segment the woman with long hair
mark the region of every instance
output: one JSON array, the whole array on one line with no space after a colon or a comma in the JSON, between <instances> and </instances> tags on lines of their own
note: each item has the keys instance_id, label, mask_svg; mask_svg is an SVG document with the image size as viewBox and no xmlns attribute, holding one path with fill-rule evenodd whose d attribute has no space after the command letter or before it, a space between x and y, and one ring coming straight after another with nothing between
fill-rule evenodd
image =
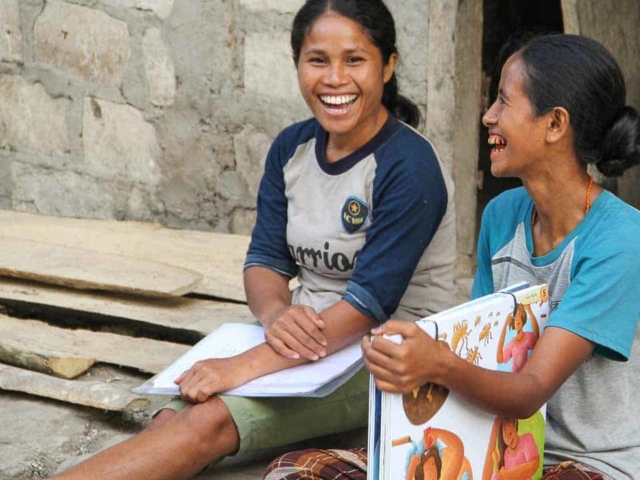
<instances>
[{"instance_id":1,"label":"woman with long hair","mask_svg":"<svg viewBox=\"0 0 640 480\"><path fill-rule=\"evenodd\" d=\"M182 396L162 408L146 431L97 455L62 475L60 479L93 479L190 478L220 456L280 446L329 433L337 433L367 425L368 377L364 369L338 390L325 398L247 398L218 395L260 376L319 359L357 341L373 327L393 315L410 321L450 306L455 256L455 225L451 179L428 141L414 129L419 123L419 108L398 93L395 71L397 58L394 21L382 0L308 0L292 22L291 45L301 93L314 117L288 127L277 136L269 152L257 199L257 218L244 268L244 282L249 308L265 329L265 343L236 357L201 361L176 380ZM290 278L298 276L300 287L290 292Z\"/></svg>"},{"instance_id":2,"label":"woman with long hair","mask_svg":"<svg viewBox=\"0 0 640 480\"><path fill-rule=\"evenodd\" d=\"M626 105L624 76L613 57L600 43L582 36L562 34L534 37L508 58L503 66L497 99L483 117L491 147L491 172L498 177L514 176L522 179L523 187L505 192L490 203L484 211L478 247L478 264L472 295L475 299L521 281L548 285L552 309L546 325L529 359L519 372L490 371L468 363L450 351L439 348L437 342L414 324L391 320L373 331L377 341L363 338L364 362L382 391L405 393L430 381L456 392L479 408L503 417L527 418L547 402L544 479L592 479L639 480L640 442L637 425L640 409L635 393L640 391L640 295L638 241L640 237L640 212L595 184L586 167L593 165L606 176L620 176L625 170L640 163L640 119L637 110ZM382 338L383 334L401 334L405 340L399 345ZM364 471L334 478L366 478ZM497 478L523 478L504 471Z\"/></svg>"}]
</instances>

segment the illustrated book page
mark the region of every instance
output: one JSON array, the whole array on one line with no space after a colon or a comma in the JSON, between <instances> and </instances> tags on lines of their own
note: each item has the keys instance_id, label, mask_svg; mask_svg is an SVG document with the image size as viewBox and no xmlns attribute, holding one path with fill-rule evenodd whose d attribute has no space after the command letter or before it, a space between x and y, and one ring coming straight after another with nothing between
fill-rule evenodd
<instances>
[{"instance_id":1,"label":"illustrated book page","mask_svg":"<svg viewBox=\"0 0 640 480\"><path fill-rule=\"evenodd\" d=\"M522 480L541 478L544 443L545 407L528 419L506 419L487 413L470 404L455 393L435 384L426 384L404 395L381 393L378 433L370 433L379 440L369 438L375 452L369 462L372 467L368 473L368 480L412 480L420 478L446 480L495 480L503 470L515 469ZM522 368L540 335L549 314L548 292L546 285L523 288L511 293L495 293L418 321L420 327L439 341L441 348L450 350L471 363L487 369L516 372Z\"/></svg>"}]
</instances>

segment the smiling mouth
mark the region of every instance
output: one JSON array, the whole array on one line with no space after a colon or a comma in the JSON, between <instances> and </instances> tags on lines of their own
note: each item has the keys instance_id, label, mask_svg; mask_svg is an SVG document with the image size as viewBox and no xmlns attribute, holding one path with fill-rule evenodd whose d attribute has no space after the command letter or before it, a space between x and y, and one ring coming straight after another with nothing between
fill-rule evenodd
<instances>
[{"instance_id":1,"label":"smiling mouth","mask_svg":"<svg viewBox=\"0 0 640 480\"><path fill-rule=\"evenodd\" d=\"M319 98L323 106L329 113L336 114L343 114L348 112L359 97L358 95L354 94L350 95L319 95Z\"/></svg>"},{"instance_id":2,"label":"smiling mouth","mask_svg":"<svg viewBox=\"0 0 640 480\"><path fill-rule=\"evenodd\" d=\"M488 140L488 144L491 145L491 153L500 153L506 148L507 142L505 138L501 136L493 134L489 136Z\"/></svg>"}]
</instances>

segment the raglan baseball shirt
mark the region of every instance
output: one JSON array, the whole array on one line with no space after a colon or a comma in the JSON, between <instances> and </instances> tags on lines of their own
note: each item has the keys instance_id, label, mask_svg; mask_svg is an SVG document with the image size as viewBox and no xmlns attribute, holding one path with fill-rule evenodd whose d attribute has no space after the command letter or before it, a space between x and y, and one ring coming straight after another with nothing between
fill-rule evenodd
<instances>
[{"instance_id":1,"label":"raglan baseball shirt","mask_svg":"<svg viewBox=\"0 0 640 480\"><path fill-rule=\"evenodd\" d=\"M258 195L257 218L244 268L256 266L266 267L287 277L298 277L299 287L293 292L293 303L312 306L320 312L343 298L361 312L382 322L391 317L414 320L450 307L453 288L453 267L455 259L455 224L452 181L428 140L410 127L390 116L377 135L361 148L337 162L329 163L325 155L328 134L314 118L295 124L282 131L270 148Z\"/></svg>"}]
</instances>

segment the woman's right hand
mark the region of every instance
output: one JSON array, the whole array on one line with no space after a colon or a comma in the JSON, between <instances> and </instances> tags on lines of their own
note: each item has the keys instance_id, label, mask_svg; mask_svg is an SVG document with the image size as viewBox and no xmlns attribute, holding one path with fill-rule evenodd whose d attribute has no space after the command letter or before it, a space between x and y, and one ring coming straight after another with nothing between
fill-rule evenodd
<instances>
[{"instance_id":1,"label":"woman's right hand","mask_svg":"<svg viewBox=\"0 0 640 480\"><path fill-rule=\"evenodd\" d=\"M447 350L442 349L440 344L413 322L408 322L396 320L389 320L374 330L376 340L372 342L372 337L366 336L362 339L363 360L370 373L374 375L376 384L380 390L393 393L407 393L418 387L430 382L438 383L435 378L436 374L439 370L438 363ZM404 340L399 344L384 338L384 335L393 335L400 334Z\"/></svg>"},{"instance_id":2,"label":"woman's right hand","mask_svg":"<svg viewBox=\"0 0 640 480\"><path fill-rule=\"evenodd\" d=\"M276 352L285 357L295 359L303 357L311 361L315 361L325 356L327 341L323 331L325 324L321 317L312 307L301 305L290 305L278 311L262 322L266 326L265 335L266 341Z\"/></svg>"},{"instance_id":3,"label":"woman's right hand","mask_svg":"<svg viewBox=\"0 0 640 480\"><path fill-rule=\"evenodd\" d=\"M240 361L239 355L234 357L209 359L196 362L191 368L180 375L174 382L179 386L181 398L188 403L201 403L207 400L210 396L230 390L246 383L250 378L250 371L247 370L247 363Z\"/></svg>"}]
</instances>

